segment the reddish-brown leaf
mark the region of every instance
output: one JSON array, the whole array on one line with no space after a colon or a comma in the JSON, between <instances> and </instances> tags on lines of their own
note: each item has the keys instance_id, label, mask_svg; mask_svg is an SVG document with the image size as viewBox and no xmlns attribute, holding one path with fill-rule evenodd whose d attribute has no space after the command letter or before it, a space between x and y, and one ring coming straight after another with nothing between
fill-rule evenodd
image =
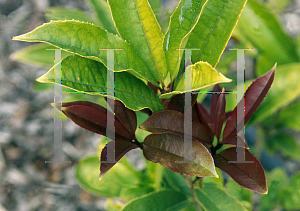
<instances>
[{"instance_id":1,"label":"reddish-brown leaf","mask_svg":"<svg viewBox=\"0 0 300 211\"><path fill-rule=\"evenodd\" d=\"M67 116L75 123L81 127L88 130L93 132L99 134L106 136L106 122L107 118L112 118L113 114L105 109L105 108L97 104L91 102L85 101L73 101L75 102L62 103L61 106L62 112ZM115 139L124 140L131 140L131 136L129 131L117 120L115 120ZM108 111L108 116L107 114Z\"/></svg>"},{"instance_id":2,"label":"reddish-brown leaf","mask_svg":"<svg viewBox=\"0 0 300 211\"><path fill-rule=\"evenodd\" d=\"M216 93L215 93L213 94L212 94L210 106L210 113L211 117L215 117L216 110L219 97L220 97L220 94ZM220 84L216 84L213 88L213 90L211 91L216 92L221 92L222 90L220 86L218 85Z\"/></svg>"},{"instance_id":3,"label":"reddish-brown leaf","mask_svg":"<svg viewBox=\"0 0 300 211\"><path fill-rule=\"evenodd\" d=\"M271 86L274 79L276 64L269 72L255 80L249 87L245 93L245 114L244 123L246 126L246 124L257 109L265 97ZM237 124L237 106L235 108L228 119L228 120L225 126L223 134L223 139L222 143L235 144L227 140L225 139L227 139L231 136L237 132L239 132L244 126L241 122ZM239 104L243 103L244 102L240 101Z\"/></svg>"},{"instance_id":4,"label":"reddish-brown leaf","mask_svg":"<svg viewBox=\"0 0 300 211\"><path fill-rule=\"evenodd\" d=\"M214 158L216 167L220 168L236 181L240 185L244 187L259 193L264 193L265 195L268 191L266 181L265 173L263 168L261 164L247 149L242 149L245 150L245 161L255 161L252 163L228 163L228 161L236 161L236 147L226 149L219 154L215 155Z\"/></svg>"},{"instance_id":5,"label":"reddish-brown leaf","mask_svg":"<svg viewBox=\"0 0 300 211\"><path fill-rule=\"evenodd\" d=\"M123 103L119 101L115 101L115 116L117 120L119 120L120 123L124 125L131 134L132 136L132 140L136 139L135 138L135 133L137 126L137 120L136 113L132 110L129 109L125 107Z\"/></svg>"},{"instance_id":6,"label":"reddish-brown leaf","mask_svg":"<svg viewBox=\"0 0 300 211\"><path fill-rule=\"evenodd\" d=\"M184 137L184 114L181 113L176 111L166 110L164 111L158 112L149 117L145 122L140 125L140 128L147 131L154 133L171 133ZM200 123L198 121L192 120L192 136L198 141L205 143L212 144L212 140L210 135L204 126Z\"/></svg>"},{"instance_id":7,"label":"reddish-brown leaf","mask_svg":"<svg viewBox=\"0 0 300 211\"><path fill-rule=\"evenodd\" d=\"M116 162L120 160L126 153L133 149L137 148L137 145L127 141L123 141L117 140L114 142L109 142L102 150L100 160L100 172L99 179L101 179L105 173L113 167L116 163L112 163L104 162L102 161L107 161L107 145L109 145L109 147L114 147L115 149L115 160ZM115 142L115 146L114 144Z\"/></svg>"},{"instance_id":8,"label":"reddish-brown leaf","mask_svg":"<svg viewBox=\"0 0 300 211\"><path fill-rule=\"evenodd\" d=\"M172 98L169 102L166 107L166 110L172 110L177 111L183 113L184 113L185 103L185 94L178 94L173 97ZM192 100L191 105L192 106L196 103L198 94L191 94L192 96L191 95Z\"/></svg>"},{"instance_id":9,"label":"reddish-brown leaf","mask_svg":"<svg viewBox=\"0 0 300 211\"><path fill-rule=\"evenodd\" d=\"M223 88L222 93L223 94L220 94L217 102L215 114L215 121L214 128L215 134L218 140L220 140L220 136L222 131L223 124L225 120L225 113L226 101L224 91L225 91Z\"/></svg>"},{"instance_id":10,"label":"reddish-brown leaf","mask_svg":"<svg viewBox=\"0 0 300 211\"><path fill-rule=\"evenodd\" d=\"M205 127L211 138L212 141L214 137L214 135L209 125L207 124L209 123L208 120L210 118L209 115L206 110L201 104L197 103L195 103L194 107L193 105L192 115L192 119L199 122Z\"/></svg>"},{"instance_id":11,"label":"reddish-brown leaf","mask_svg":"<svg viewBox=\"0 0 300 211\"><path fill-rule=\"evenodd\" d=\"M143 152L145 157L149 160L155 163L159 163L169 169L175 172L192 176L196 176L205 177L207 176L218 177L217 172L216 174L214 163L210 153L202 144L192 139L192 149L190 153L191 158L189 162L181 163L175 161L184 161L184 138L173 134L163 133L165 134L152 134L146 137L143 143Z\"/></svg>"}]
</instances>

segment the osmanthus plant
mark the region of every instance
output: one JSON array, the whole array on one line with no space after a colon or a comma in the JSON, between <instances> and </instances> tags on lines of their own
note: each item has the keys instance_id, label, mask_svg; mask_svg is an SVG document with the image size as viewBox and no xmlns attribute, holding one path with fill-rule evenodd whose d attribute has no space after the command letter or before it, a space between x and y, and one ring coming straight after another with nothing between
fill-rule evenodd
<instances>
[{"instance_id":1,"label":"osmanthus plant","mask_svg":"<svg viewBox=\"0 0 300 211\"><path fill-rule=\"evenodd\" d=\"M181 0L171 16L167 32L163 33L156 16L147 0L111 0L105 1L99 0L98 4L93 1L99 10L108 11L112 20L106 17L100 27L96 25L101 22L101 16L98 12L99 21L92 21L96 24L76 20L52 21L41 26L28 33L11 38L15 40L33 42L43 42L64 50L70 54L61 60L61 81L55 81L55 66L36 80L43 83L57 83L76 91L115 99L115 105L110 108L114 110L115 120L115 137L107 137L115 139L115 161L119 160L129 151L136 148L141 148L146 159L159 164L177 173L199 177L218 177L215 167L222 169L242 186L260 193L267 193L266 181L263 168L258 160L245 148L245 160L254 163L231 163L227 162L236 160L236 126L240 131L244 126L236 122L236 108L231 112L225 113L226 102L225 98L226 92L215 84L222 83L227 83L232 81L215 69L242 12L247 0ZM112 118L109 109L88 101L62 102L61 111L77 124L82 127L93 132L106 136L107 132L106 124L107 118ZM209 113L196 101L197 95L193 93L192 102L192 143L191 160L186 163L175 162L184 160L184 94L194 92L215 85L214 90L222 94L213 94ZM275 72L275 66L265 75L255 80L245 93L245 125L265 97L273 81ZM102 150L100 158L100 178L112 168L116 163L106 163L106 149L114 142L109 142ZM115 89L115 96L107 96L107 71L114 71ZM137 125L136 111L141 110L148 113L150 117L140 125ZM107 53L104 49L119 49L114 51L114 70L109 69ZM151 132L143 141L136 139L136 131L138 126L142 129ZM184 57L186 57L184 49L193 49L191 65L185 67ZM190 90L185 89L185 73L188 71L192 73ZM222 132L224 122L226 126Z\"/></svg>"}]
</instances>

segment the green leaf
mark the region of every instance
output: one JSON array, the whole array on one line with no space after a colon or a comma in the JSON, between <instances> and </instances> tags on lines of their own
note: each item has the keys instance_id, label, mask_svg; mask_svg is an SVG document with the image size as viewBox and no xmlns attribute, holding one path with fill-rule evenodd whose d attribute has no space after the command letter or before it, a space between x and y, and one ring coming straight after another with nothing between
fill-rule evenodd
<instances>
[{"instance_id":1,"label":"green leaf","mask_svg":"<svg viewBox=\"0 0 300 211\"><path fill-rule=\"evenodd\" d=\"M290 181L290 185L284 190L280 196L280 199L284 208L287 210L299 210L300 208L300 172L297 173L291 177Z\"/></svg>"},{"instance_id":2,"label":"green leaf","mask_svg":"<svg viewBox=\"0 0 300 211\"><path fill-rule=\"evenodd\" d=\"M49 49L58 49L48 44L41 43L39 44L34 44L20 50L16 51L12 54L10 56L11 59L15 61L25 63L31 65L37 65L43 67L52 67L54 64L54 51L52 50L46 50ZM67 57L65 56L72 55L68 52L62 51L62 58Z\"/></svg>"},{"instance_id":3,"label":"green leaf","mask_svg":"<svg viewBox=\"0 0 300 211\"><path fill-rule=\"evenodd\" d=\"M224 181L222 171L218 168L216 166L216 171L219 177L220 178L212 177L205 177L202 179L203 183L215 183L218 187L223 188L224 185Z\"/></svg>"},{"instance_id":4,"label":"green leaf","mask_svg":"<svg viewBox=\"0 0 300 211\"><path fill-rule=\"evenodd\" d=\"M183 176L172 171L166 168L164 168L164 178L169 186L176 191L183 193L188 196L191 196L191 193L189 188ZM211 177L204 177L207 178L213 178Z\"/></svg>"},{"instance_id":5,"label":"green leaf","mask_svg":"<svg viewBox=\"0 0 300 211\"><path fill-rule=\"evenodd\" d=\"M273 114L280 109L288 105L296 99L300 94L300 82L299 84L300 76L299 71L300 67L300 63L290 63L292 64L281 65L276 68L276 72L273 84L267 95L262 103L253 116L251 120L252 123L262 120Z\"/></svg>"},{"instance_id":6,"label":"green leaf","mask_svg":"<svg viewBox=\"0 0 300 211\"><path fill-rule=\"evenodd\" d=\"M234 180L230 178L230 179L227 180L226 184L226 188L229 193L233 196L245 207L250 211L253 210L252 207L253 202L252 197L253 197L253 193L252 191L241 186L237 184Z\"/></svg>"},{"instance_id":7,"label":"green leaf","mask_svg":"<svg viewBox=\"0 0 300 211\"><path fill-rule=\"evenodd\" d=\"M77 165L75 170L75 174L79 184L82 187L88 192L93 194L97 196L108 197L119 197L120 193L123 188L135 187L139 180L139 175L132 167L124 158L122 159L123 163L116 164L110 171L106 173L99 182L99 168L100 164L98 155L90 155L92 156L87 156L80 160Z\"/></svg>"},{"instance_id":8,"label":"green leaf","mask_svg":"<svg viewBox=\"0 0 300 211\"><path fill-rule=\"evenodd\" d=\"M197 63L186 68L190 68L192 73L191 84L192 89L190 90L185 90L185 79L186 78L182 77L177 86L175 90L175 91L161 95L160 98L169 98L173 96L175 94L179 94L187 92L197 91L204 88L214 85L218 83L228 83L232 81L233 80L229 79L220 73L212 67L209 63L205 62L197 62Z\"/></svg>"},{"instance_id":9,"label":"green leaf","mask_svg":"<svg viewBox=\"0 0 300 211\"><path fill-rule=\"evenodd\" d=\"M279 151L284 155L294 159L300 159L300 147L297 141L293 136L286 133L277 133L276 135L269 137L266 141L267 144L276 151Z\"/></svg>"},{"instance_id":10,"label":"green leaf","mask_svg":"<svg viewBox=\"0 0 300 211\"><path fill-rule=\"evenodd\" d=\"M267 181L269 189L268 194L260 196L260 211L265 211L274 210L274 208L278 207L280 201L282 197L281 194L283 189L288 186L288 179L284 169L278 168L276 169L275 169L267 175ZM288 194L287 197L290 198L291 194Z\"/></svg>"},{"instance_id":11,"label":"green leaf","mask_svg":"<svg viewBox=\"0 0 300 211\"><path fill-rule=\"evenodd\" d=\"M53 20L55 21L60 20L64 21L65 20L75 20L82 21L90 23L94 23L94 24L98 25L98 23L93 21L93 20L90 16L89 12L78 10L78 9L62 7L49 7L46 12L45 15L47 21Z\"/></svg>"},{"instance_id":12,"label":"green leaf","mask_svg":"<svg viewBox=\"0 0 300 211\"><path fill-rule=\"evenodd\" d=\"M249 0L240 18L238 26L240 32L251 42L253 46L275 63L276 61L280 65L282 64L299 61L298 60L294 42L285 32L279 20L261 4L254 0Z\"/></svg>"},{"instance_id":13,"label":"green leaf","mask_svg":"<svg viewBox=\"0 0 300 211\"><path fill-rule=\"evenodd\" d=\"M62 73L61 75L62 85L70 88L74 90L104 96L107 89L107 68L102 63L75 55L73 56L69 56L62 60ZM129 73L127 72L115 72L115 98L123 103L127 107L133 110L140 110L144 108L150 108L154 113L158 111L165 110L161 102L155 93L143 82ZM45 74L37 79L37 81L45 83L55 83L54 66Z\"/></svg>"},{"instance_id":14,"label":"green leaf","mask_svg":"<svg viewBox=\"0 0 300 211\"><path fill-rule=\"evenodd\" d=\"M98 50L101 49L124 49L122 50L117 50L113 53L115 57L114 62L115 67L114 71L122 71L127 70L136 76L150 81L152 84L157 86L157 79L155 75L153 75L146 65L128 43L117 36L106 31L95 25L78 21L51 21L50 23L46 23L30 32L13 38L11 39L15 40L31 42L44 42L63 49L71 49L68 51L78 55L101 62L107 66L107 54L106 50Z\"/></svg>"},{"instance_id":15,"label":"green leaf","mask_svg":"<svg viewBox=\"0 0 300 211\"><path fill-rule=\"evenodd\" d=\"M193 138L192 143L193 146L191 154L191 160L189 160L185 163L176 163L176 161L184 161L184 138L176 135L164 133L165 134L152 134L146 137L145 141L143 143L143 151L145 158L155 163L158 163L173 171L181 174L185 174L191 176L196 176L205 177L207 176L218 177L215 169L214 162L207 148L203 146L200 142L196 142Z\"/></svg>"},{"instance_id":16,"label":"green leaf","mask_svg":"<svg viewBox=\"0 0 300 211\"><path fill-rule=\"evenodd\" d=\"M247 210L241 203L228 193L224 190L220 188L215 184L211 183L205 183L202 189L198 188L195 191L196 198L198 202L202 205L205 210L210 211L220 211L218 210L226 211L230 211L234 210L239 211L245 211Z\"/></svg>"},{"instance_id":17,"label":"green leaf","mask_svg":"<svg viewBox=\"0 0 300 211\"><path fill-rule=\"evenodd\" d=\"M97 21L97 22L101 23L102 26L103 24L103 28L110 32L114 34L117 34L117 31L114 25L114 21L113 23L111 12L107 3L106 0L85 0L87 4L90 8L95 14Z\"/></svg>"},{"instance_id":18,"label":"green leaf","mask_svg":"<svg viewBox=\"0 0 300 211\"><path fill-rule=\"evenodd\" d=\"M177 211L181 210L191 204L189 203L192 203L186 200L186 196L181 193L170 190L162 190L162 191L151 193L147 195L139 197L140 198L135 199L127 204L126 205L122 210L123 211L151 211L155 210L156 211Z\"/></svg>"},{"instance_id":19,"label":"green leaf","mask_svg":"<svg viewBox=\"0 0 300 211\"><path fill-rule=\"evenodd\" d=\"M297 102L287 106L287 107L280 111L279 114L277 121L280 126L284 127L288 127L298 131L300 131L300 123L299 125L300 119L300 115L294 115L300 113L300 101L297 101Z\"/></svg>"},{"instance_id":20,"label":"green leaf","mask_svg":"<svg viewBox=\"0 0 300 211\"><path fill-rule=\"evenodd\" d=\"M208 62L214 67L216 66L220 58L235 27L245 5L248 0L209 0L205 6L200 19L191 33L190 37L186 46L186 48L195 49L201 49L193 52L192 63L200 61Z\"/></svg>"},{"instance_id":21,"label":"green leaf","mask_svg":"<svg viewBox=\"0 0 300 211\"><path fill-rule=\"evenodd\" d=\"M185 47L191 32L194 26L198 21L202 11L202 9L207 1L203 0L181 0L170 19L169 27L164 37L163 45L165 52L168 65L168 69L173 80L177 75L179 70L182 54L183 56L183 50L177 50L180 49L184 49Z\"/></svg>"},{"instance_id":22,"label":"green leaf","mask_svg":"<svg viewBox=\"0 0 300 211\"><path fill-rule=\"evenodd\" d=\"M150 6L147 0L109 0L108 2L110 6L115 24L120 35L123 39L128 41L132 47L139 56L145 63L156 78L157 81L163 82L167 75L167 65L165 55L163 49L162 43L163 39L163 34L160 27Z\"/></svg>"}]
</instances>

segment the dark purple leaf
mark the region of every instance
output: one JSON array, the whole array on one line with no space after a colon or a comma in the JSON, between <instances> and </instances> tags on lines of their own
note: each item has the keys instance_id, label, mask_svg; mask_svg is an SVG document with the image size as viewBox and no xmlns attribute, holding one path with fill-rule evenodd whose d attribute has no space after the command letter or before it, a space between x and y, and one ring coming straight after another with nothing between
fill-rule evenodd
<instances>
[{"instance_id":1,"label":"dark purple leaf","mask_svg":"<svg viewBox=\"0 0 300 211\"><path fill-rule=\"evenodd\" d=\"M171 133L184 137L184 114L181 113L176 111L166 110L164 111L158 112L149 117L145 122L140 125L140 128L147 131L154 133ZM212 144L212 140L210 135L204 126L200 123L198 121L192 120L192 136L198 141L210 144Z\"/></svg>"},{"instance_id":2,"label":"dark purple leaf","mask_svg":"<svg viewBox=\"0 0 300 211\"><path fill-rule=\"evenodd\" d=\"M256 192L265 194L268 192L264 170L261 164L247 149L242 149L245 150L245 161L253 161L253 163L228 163L228 161L236 161L236 148L228 148L221 152L221 153L214 156L215 164L216 166L224 171L231 177L240 185Z\"/></svg>"},{"instance_id":3,"label":"dark purple leaf","mask_svg":"<svg viewBox=\"0 0 300 211\"><path fill-rule=\"evenodd\" d=\"M106 136L106 122L107 118L112 118L113 114L105 109L105 108L97 104L91 102L85 101L73 101L75 102L62 103L61 108L63 113L68 117L75 123L81 127L95 133L100 134ZM132 141L131 136L129 131L117 120L115 120L115 138L121 140L127 140ZM108 116L107 114L108 111Z\"/></svg>"},{"instance_id":4,"label":"dark purple leaf","mask_svg":"<svg viewBox=\"0 0 300 211\"><path fill-rule=\"evenodd\" d=\"M208 118L210 118L209 115L206 110L201 104L197 103L193 106L192 115L192 119L199 122L205 127L211 138L212 141L214 137L214 135L209 125L208 124Z\"/></svg>"},{"instance_id":5,"label":"dark purple leaf","mask_svg":"<svg viewBox=\"0 0 300 211\"><path fill-rule=\"evenodd\" d=\"M217 106L217 104L220 94L215 93L213 94L212 94L210 106L210 113L211 117L215 117L216 110ZM216 84L213 88L213 92L221 92L222 90L220 86L218 85L220 84Z\"/></svg>"},{"instance_id":6,"label":"dark purple leaf","mask_svg":"<svg viewBox=\"0 0 300 211\"><path fill-rule=\"evenodd\" d=\"M166 108L166 110L172 110L177 111L183 113L184 113L185 103L185 94L178 94L171 98L171 99L167 105ZM192 95L192 99L191 106L193 106L197 100L197 94L190 94Z\"/></svg>"},{"instance_id":7,"label":"dark purple leaf","mask_svg":"<svg viewBox=\"0 0 300 211\"><path fill-rule=\"evenodd\" d=\"M149 160L155 163L159 163L169 169L173 171L181 174L185 174L191 176L196 176L205 177L207 176L218 177L217 172L216 174L214 163L210 153L202 144L192 139L192 150L190 153L191 158L190 162L183 163L179 163L175 161L184 161L184 138L173 134L163 133L165 134L152 134L146 137L143 143L143 152L145 157Z\"/></svg>"},{"instance_id":8,"label":"dark purple leaf","mask_svg":"<svg viewBox=\"0 0 300 211\"><path fill-rule=\"evenodd\" d=\"M226 101L224 91L225 91L223 88L222 93L223 94L220 94L217 102L215 114L215 124L214 128L215 134L218 140L220 140L220 137L224 121L225 121L225 113Z\"/></svg>"},{"instance_id":9,"label":"dark purple leaf","mask_svg":"<svg viewBox=\"0 0 300 211\"><path fill-rule=\"evenodd\" d=\"M271 86L274 79L276 64L269 72L255 80L249 87L245 93L245 118L244 123L246 126L246 124L257 109L265 97ZM228 140L227 139L237 132L237 133L245 126L241 123L242 122L238 123L237 130L236 132L237 116L237 107L235 107L235 108L228 119L228 120L224 129L223 135L223 139L222 143L234 144ZM241 100L238 104L243 103Z\"/></svg>"},{"instance_id":10,"label":"dark purple leaf","mask_svg":"<svg viewBox=\"0 0 300 211\"><path fill-rule=\"evenodd\" d=\"M115 116L119 121L119 122L123 124L131 134L132 136L132 140L135 139L135 133L137 126L137 120L136 113L132 110L129 109L125 107L123 103L119 101L115 101Z\"/></svg>"},{"instance_id":11,"label":"dark purple leaf","mask_svg":"<svg viewBox=\"0 0 300 211\"><path fill-rule=\"evenodd\" d=\"M114 146L114 142L110 142L106 145L109 145L109 147L114 147L115 149L115 160L116 162L120 160L126 153L133 149L137 148L137 145L127 141L122 141L116 140ZM107 146L105 146L102 150L100 160L100 174L99 179L101 179L105 173L113 167L116 163L107 163L102 161L107 161L107 155L106 157L107 151Z\"/></svg>"}]
</instances>

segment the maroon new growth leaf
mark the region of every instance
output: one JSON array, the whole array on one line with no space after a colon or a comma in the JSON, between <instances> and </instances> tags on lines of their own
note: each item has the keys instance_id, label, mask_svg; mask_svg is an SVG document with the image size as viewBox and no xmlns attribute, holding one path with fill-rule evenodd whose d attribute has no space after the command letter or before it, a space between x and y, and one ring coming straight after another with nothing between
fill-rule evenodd
<instances>
[{"instance_id":1,"label":"maroon new growth leaf","mask_svg":"<svg viewBox=\"0 0 300 211\"><path fill-rule=\"evenodd\" d=\"M254 113L262 102L270 88L273 81L274 80L276 65L269 71L269 72L255 80L249 87L245 93L245 125L249 120ZM239 132L244 126L242 123L236 123L237 119L237 107L235 107L235 108L228 119L228 120L225 126L223 134L223 139L222 143L235 144L236 144L236 140L233 138L237 135L234 135ZM238 125L237 130L236 128L236 124ZM240 100L239 104L242 103Z\"/></svg>"},{"instance_id":2,"label":"maroon new growth leaf","mask_svg":"<svg viewBox=\"0 0 300 211\"><path fill-rule=\"evenodd\" d=\"M115 145L113 145L114 143L112 142L110 142L106 145L109 145L109 147L114 147L115 149L115 160L116 162L120 160L126 153L133 149L137 148L137 145L134 144L130 142L117 140L115 141ZM101 179L105 173L113 167L116 163L112 163L104 162L102 162L107 160L106 154L107 156L107 146L105 146L102 150L100 160L101 161L100 164L100 172L99 179Z\"/></svg>"},{"instance_id":3,"label":"maroon new growth leaf","mask_svg":"<svg viewBox=\"0 0 300 211\"><path fill-rule=\"evenodd\" d=\"M75 123L81 127L88 130L93 132L99 134L106 136L106 119L112 117L113 115L103 107L97 104L91 102L85 101L73 101L75 102L62 103L61 108L63 113L71 119ZM131 141L131 136L130 132L126 129L124 125L117 120L115 120L115 139ZM107 115L107 112L111 114Z\"/></svg>"},{"instance_id":4,"label":"maroon new growth leaf","mask_svg":"<svg viewBox=\"0 0 300 211\"><path fill-rule=\"evenodd\" d=\"M260 162L245 148L245 161L254 161L254 163L228 163L228 161L236 161L236 150L235 146L234 148L229 148L214 156L215 164L216 166L224 171L231 177L240 185L253 191L265 194L268 192L265 175L264 170Z\"/></svg>"},{"instance_id":5,"label":"maroon new growth leaf","mask_svg":"<svg viewBox=\"0 0 300 211\"><path fill-rule=\"evenodd\" d=\"M171 133L184 137L184 114L178 112L176 111L166 110L164 111L158 112L149 117L145 122L140 125L140 128L147 131L154 133ZM197 121L193 120L192 123L192 137L196 139L197 141L201 142L212 145L212 140L210 135L206 129L202 124Z\"/></svg>"},{"instance_id":6,"label":"maroon new growth leaf","mask_svg":"<svg viewBox=\"0 0 300 211\"><path fill-rule=\"evenodd\" d=\"M118 121L125 126L132 136L132 140L136 139L135 138L135 132L137 128L137 119L136 114L134 111L127 108L126 108L122 102L118 101L115 100L115 116Z\"/></svg>"},{"instance_id":7,"label":"maroon new growth leaf","mask_svg":"<svg viewBox=\"0 0 300 211\"><path fill-rule=\"evenodd\" d=\"M210 106L210 115L212 118L216 116L215 115L217 107L218 100L220 96L220 94L215 93L213 94L212 94ZM221 92L222 90L220 86L219 85L219 84L215 85L213 88L213 92Z\"/></svg>"},{"instance_id":8,"label":"maroon new growth leaf","mask_svg":"<svg viewBox=\"0 0 300 211\"><path fill-rule=\"evenodd\" d=\"M215 113L215 120L214 129L216 136L219 141L220 138L222 129L224 121L225 121L225 113L226 101L224 91L225 91L223 88L222 92L223 93L218 95L220 95L217 102L216 109L214 113Z\"/></svg>"},{"instance_id":9,"label":"maroon new growth leaf","mask_svg":"<svg viewBox=\"0 0 300 211\"><path fill-rule=\"evenodd\" d=\"M143 152L145 157L149 160L155 163L159 163L169 169L175 172L192 176L199 176L204 177L209 176L218 177L215 168L211 155L207 149L200 143L192 139L192 151L190 152L191 158L190 162L182 163L178 163L178 161L184 161L184 138L173 134L163 133L165 134L152 134L146 137L145 141L143 143Z\"/></svg>"}]
</instances>

